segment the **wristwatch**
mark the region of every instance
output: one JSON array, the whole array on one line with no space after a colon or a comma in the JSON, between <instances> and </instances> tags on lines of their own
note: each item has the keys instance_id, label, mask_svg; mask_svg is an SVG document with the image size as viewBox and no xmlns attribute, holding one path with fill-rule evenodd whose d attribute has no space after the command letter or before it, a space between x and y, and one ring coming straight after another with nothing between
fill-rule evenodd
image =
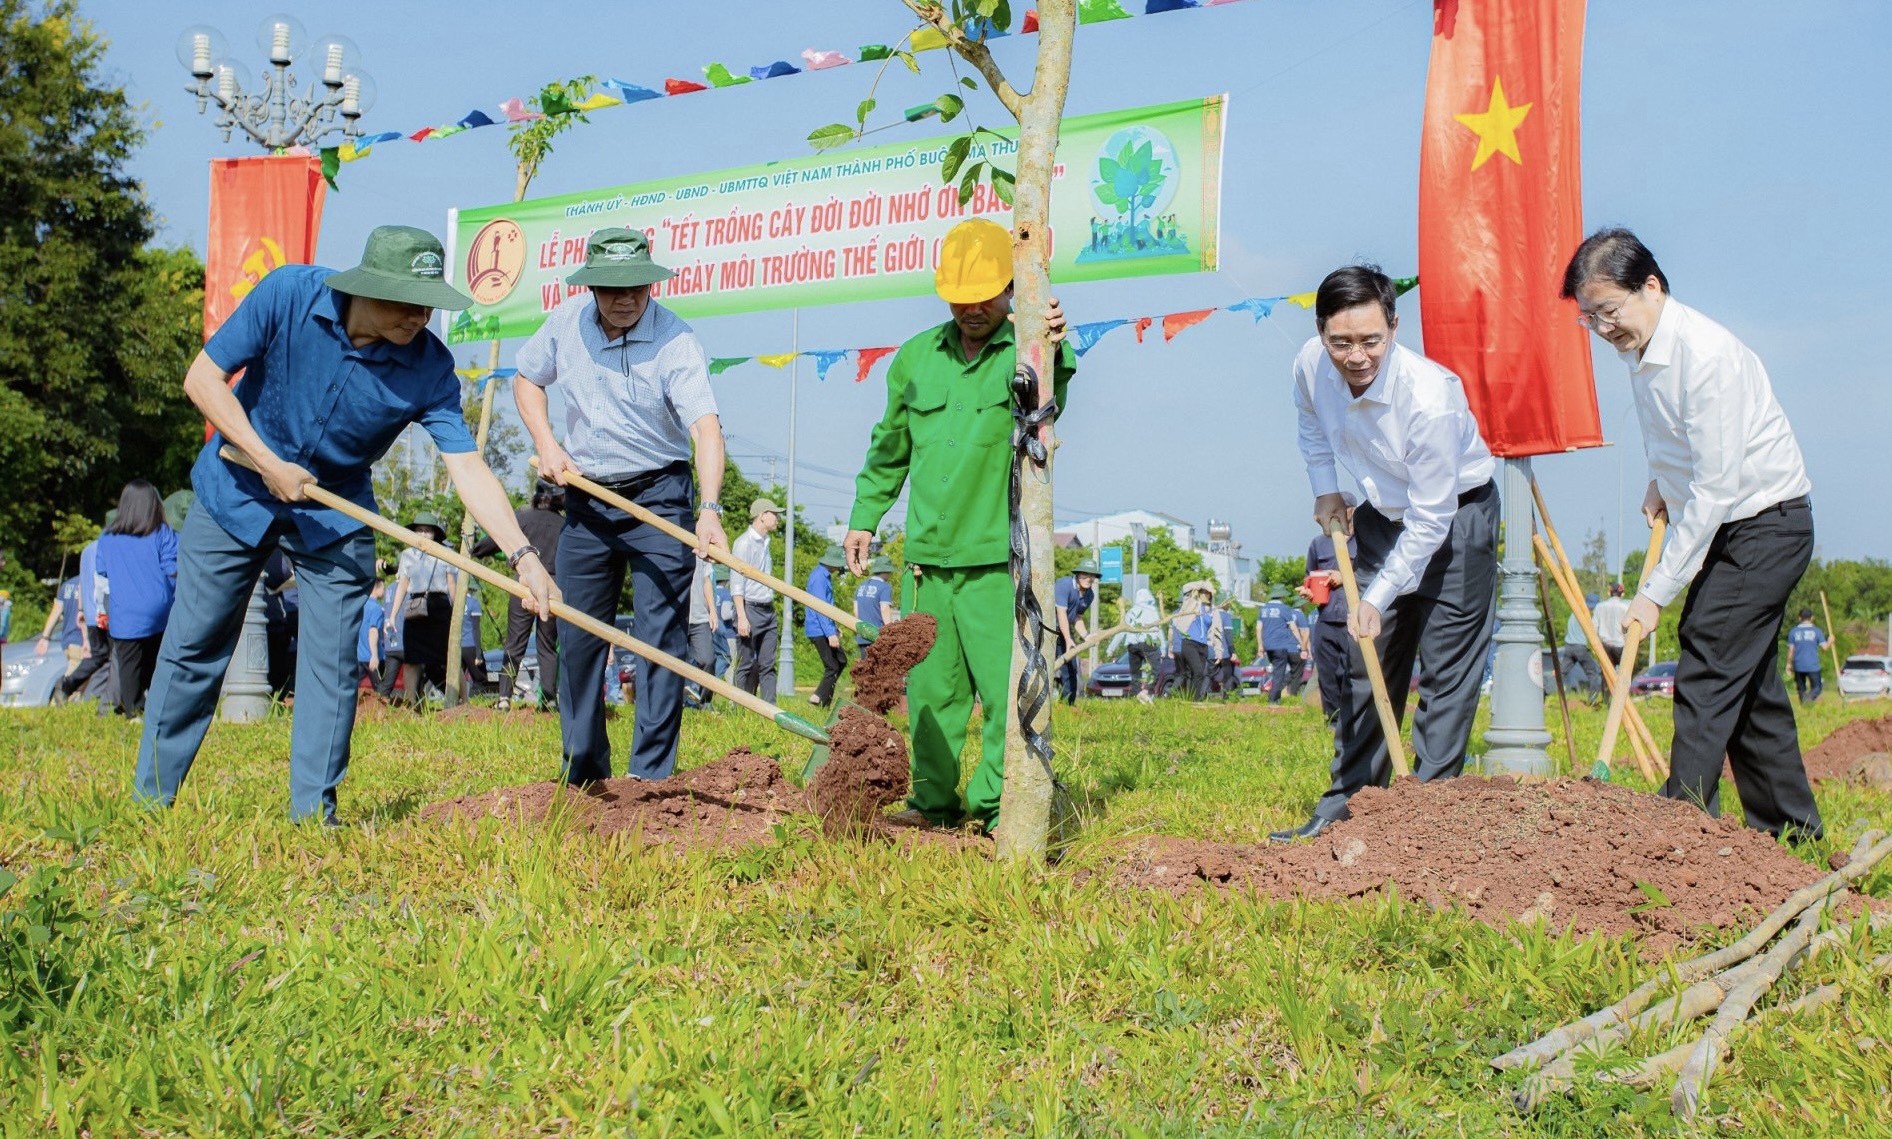
<instances>
[{"instance_id":1,"label":"wristwatch","mask_svg":"<svg viewBox=\"0 0 1892 1139\"><path fill-rule=\"evenodd\" d=\"M509 555L507 559L508 568L515 571L522 560L528 555L541 556L541 552L535 546L528 543L522 546Z\"/></svg>"},{"instance_id":2,"label":"wristwatch","mask_svg":"<svg viewBox=\"0 0 1892 1139\"><path fill-rule=\"evenodd\" d=\"M699 511L705 510L713 512L719 515L723 514L724 510L723 506L719 501L709 500L701 503L699 507Z\"/></svg>"}]
</instances>

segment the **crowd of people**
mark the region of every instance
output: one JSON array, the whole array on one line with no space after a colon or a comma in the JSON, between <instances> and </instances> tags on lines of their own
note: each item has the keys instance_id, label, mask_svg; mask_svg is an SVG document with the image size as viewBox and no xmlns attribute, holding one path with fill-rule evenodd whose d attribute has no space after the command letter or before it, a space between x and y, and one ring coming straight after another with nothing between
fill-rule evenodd
<instances>
[{"instance_id":1,"label":"crowd of people","mask_svg":"<svg viewBox=\"0 0 1892 1139\"><path fill-rule=\"evenodd\" d=\"M781 632L771 585L706 561L716 551L766 571L783 508L758 497L732 549L723 520L724 439L704 349L692 328L651 296L668 277L642 232L607 227L589 235L584 266L566 282L589 290L557 308L518 353L514 399L538 454L542 481L529 505L514 511L467 431L451 356L426 325L435 308L464 309L472 300L442 280L443 247L424 230L377 228L353 270L287 265L267 275L197 355L183 388L216 430L193 469L195 505L175 530L150 483L127 484L115 516L64 583L41 645L60 632L70 662L67 695L109 666L113 708L144 719L134 791L154 806L172 803L200 748L252 586L263 578L276 630L296 649L274 680L296 692L290 759L290 816L334 825L359 685L441 686L453 644L454 567L411 548L383 581L363 522L309 500L312 483L371 511L370 468L410 423L428 431L471 518L489 535L477 553L504 559L525 590L508 605L501 705L522 697L516 675L535 640L544 695L559 708L563 781L588 787L616 770L603 715L610 645L551 614L557 602L611 624L628 579L633 637L774 702ZM1315 294L1316 331L1292 364L1292 396L1317 530L1298 589L1275 586L1256 612L1256 662L1266 661L1270 701L1298 695L1311 662L1334 739L1330 786L1305 825L1270 837L1294 842L1343 820L1355 791L1389 782L1389 756L1360 647L1372 643L1388 677L1418 676L1412 747L1422 781L1462 772L1494 627L1498 536L1497 466L1454 374L1399 342L1394 283L1373 265L1330 272ZM1681 600L1672 773L1662 792L1714 812L1725 754L1751 825L1793 838L1821 835L1778 665L1782 609L1811 554L1810 480L1761 362L1727 330L1673 298L1652 253L1628 230L1606 229L1574 251L1562 288L1577 320L1615 347L1628 369L1651 472L1643 513L1672 526L1639 596L1589 600L1603 652L1620 661L1628 628L1654 628L1662 607ZM902 343L888 367L886 409L871 432L843 542L821 553L805 585L823 603L846 602L865 626L920 612L937 620L938 642L908 677L913 824L991 828L999 814L1014 632L1014 557L1009 485L1019 444L1066 407L1077 366L1058 301L1046 306L1043 385L1013 382L1025 370L1012 315L1012 234L978 218L951 229L936 260L935 285L950 318ZM1189 582L1171 614L1144 588L1125 606L1110 650L1128 657L1133 691L1147 701L1167 660L1184 695L1238 692L1234 604L1209 581ZM638 657L629 776L660 780L673 772L683 708L710 704L714 694ZM1098 564L1086 560L1054 585L1055 684L1066 703L1078 700L1077 652L1098 630ZM849 659L841 625L810 608L802 626L823 664L811 703L832 704ZM898 602L876 531L904 492L911 587ZM1802 615L1788 639L1802 701L1818 698L1818 653L1831 639ZM975 705L984 708L980 763L962 792L959 759ZM693 547L583 488L595 485L694 535ZM1586 639L1567 633L1562 651L1574 674L1596 672ZM457 640L471 672L483 668L477 609ZM1356 605L1339 588L1337 530L1360 577ZM547 388L563 391L563 430L553 428ZM439 518L409 517L411 529L443 539ZM1409 685L1385 693L1402 717ZM1362 495L1341 490L1343 467Z\"/></svg>"}]
</instances>

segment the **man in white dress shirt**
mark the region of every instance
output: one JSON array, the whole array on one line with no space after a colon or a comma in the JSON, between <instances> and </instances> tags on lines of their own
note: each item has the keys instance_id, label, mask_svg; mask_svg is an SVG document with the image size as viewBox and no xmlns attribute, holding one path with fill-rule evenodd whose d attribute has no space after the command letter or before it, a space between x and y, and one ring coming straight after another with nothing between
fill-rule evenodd
<instances>
[{"instance_id":1,"label":"man in white dress shirt","mask_svg":"<svg viewBox=\"0 0 1892 1139\"><path fill-rule=\"evenodd\" d=\"M740 575L731 584L737 645L734 683L748 693L759 695L766 702L775 703L777 692L777 656L779 645L779 625L775 607L775 591L765 584ZM769 535L781 524L782 508L767 498L757 498L750 504L751 525L737 540L732 553L736 559L769 573L773 567Z\"/></svg>"},{"instance_id":2,"label":"man in white dress shirt","mask_svg":"<svg viewBox=\"0 0 1892 1139\"><path fill-rule=\"evenodd\" d=\"M1322 532L1349 514L1338 480L1337 464L1344 464L1367 499L1352 514L1361 602L1347 617L1352 634L1375 639L1396 717L1403 714L1415 652L1420 663L1422 700L1413 722L1415 773L1423 780L1454 777L1463 769L1492 627L1499 513L1494 460L1480 434L1456 375L1394 342L1398 325L1393 282L1375 266L1356 265L1335 270L1318 287L1315 307L1318 335L1301 348L1294 366L1294 396L1299 415L1299 443L1315 499L1314 520ZM1359 649L1351 643L1351 672L1335 722L1337 735L1332 784L1305 826L1269 835L1277 842L1312 837L1348 815L1347 801L1360 787L1390 782L1390 758Z\"/></svg>"},{"instance_id":3,"label":"man in white dress shirt","mask_svg":"<svg viewBox=\"0 0 1892 1139\"><path fill-rule=\"evenodd\" d=\"M719 501L725 461L724 441L704 351L690 326L651 298L651 286L674 275L653 261L643 232L609 227L591 234L585 266L565 282L590 287L589 298L574 297L555 309L515 358L521 382L514 385L515 403L539 453L541 477L562 484L566 471L577 473L695 533L700 545L727 547ZM634 595L631 635L677 658L688 656L687 599L694 564L688 549L674 538L574 488L570 490L555 566L566 603L609 625L615 622L626 572ZM561 622L559 703L563 746L562 780L583 786L612 776L602 694L608 646L600 639ZM683 680L639 657L635 667L636 716L628 775L649 781L667 778L674 769L682 712ZM547 389L555 383L564 393L566 428L562 444L551 430ZM690 463L693 453L702 502L693 504Z\"/></svg>"},{"instance_id":4,"label":"man in white dress shirt","mask_svg":"<svg viewBox=\"0 0 1892 1139\"><path fill-rule=\"evenodd\" d=\"M1804 770L1791 704L1780 676L1778 642L1786 601L1810 562L1813 540L1810 488L1801 452L1760 359L1726 329L1669 296L1668 281L1649 250L1627 229L1604 229L1585 240L1567 266L1561 293L1578 304L1578 320L1613 346L1628 369L1651 476L1643 507L1646 519L1666 518L1671 525L1659 560L1627 611L1626 620L1652 629L1664 608L1687 590L1680 619L1670 779L1662 792L1718 814L1719 779L1724 753L1730 761L1748 825L1797 840L1821 838L1823 825Z\"/></svg>"}]
</instances>

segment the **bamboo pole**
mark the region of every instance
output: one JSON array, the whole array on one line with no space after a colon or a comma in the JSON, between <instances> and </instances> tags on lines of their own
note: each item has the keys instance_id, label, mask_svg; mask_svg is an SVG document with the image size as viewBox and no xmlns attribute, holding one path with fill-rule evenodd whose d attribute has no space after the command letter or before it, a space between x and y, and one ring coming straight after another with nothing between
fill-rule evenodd
<instances>
[{"instance_id":1,"label":"bamboo pole","mask_svg":"<svg viewBox=\"0 0 1892 1139\"><path fill-rule=\"evenodd\" d=\"M1393 710L1375 642L1370 637L1356 637L1367 671L1376 707L1395 774L1402 778L1412 774L1400 736L1400 723ZM1334 520L1330 528L1335 554L1349 606L1350 615L1360 613L1360 594L1344 527L1340 520Z\"/></svg>"}]
</instances>

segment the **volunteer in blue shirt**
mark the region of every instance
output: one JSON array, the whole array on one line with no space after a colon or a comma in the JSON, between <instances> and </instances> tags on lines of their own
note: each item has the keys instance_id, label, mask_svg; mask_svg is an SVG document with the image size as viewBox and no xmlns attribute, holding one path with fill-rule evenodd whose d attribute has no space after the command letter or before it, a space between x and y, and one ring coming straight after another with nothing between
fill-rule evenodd
<instances>
[{"instance_id":1,"label":"volunteer in blue shirt","mask_svg":"<svg viewBox=\"0 0 1892 1139\"><path fill-rule=\"evenodd\" d=\"M1089 628L1082 618L1093 606L1096 594L1095 587L1100 575L1098 563L1092 559L1084 559L1071 575L1057 579L1054 584L1054 600L1058 613L1058 638L1057 655L1061 657L1089 635ZM1058 680L1063 697L1068 706L1076 703L1078 690L1078 661L1074 656L1058 670Z\"/></svg>"},{"instance_id":2,"label":"volunteer in blue shirt","mask_svg":"<svg viewBox=\"0 0 1892 1139\"><path fill-rule=\"evenodd\" d=\"M385 607L382 600L385 594L385 583L378 579L373 582L370 594L364 604L362 622L356 646L357 668L356 688L364 678L369 678L372 684L378 684L383 648L383 626L385 619Z\"/></svg>"},{"instance_id":3,"label":"volunteer in blue shirt","mask_svg":"<svg viewBox=\"0 0 1892 1139\"><path fill-rule=\"evenodd\" d=\"M1303 620L1300 612L1286 602L1287 592L1284 587L1277 585L1270 588L1269 600L1258 609L1257 619L1260 630L1260 644L1271 669L1270 704L1278 704L1302 668L1302 636Z\"/></svg>"},{"instance_id":4,"label":"volunteer in blue shirt","mask_svg":"<svg viewBox=\"0 0 1892 1139\"><path fill-rule=\"evenodd\" d=\"M194 506L185 522L179 553L178 593L149 694L135 778L138 798L160 806L172 803L202 744L254 584L271 552L281 547L295 565L304 616L290 747L290 816L335 826L336 790L348 766L359 624L374 577L374 539L362 523L306 500L306 487L315 483L372 511L371 468L409 424L421 423L439 448L449 475L475 521L497 537L542 615L558 593L519 528L504 490L478 454L461 409L461 391L450 353L426 326L435 308L462 309L472 300L443 281L444 251L436 238L418 229L387 225L370 233L361 265L340 274L317 266L284 265L265 276L200 351L183 381L186 394L216 430L193 467ZM226 443L249 458L256 471L224 460L218 451Z\"/></svg>"},{"instance_id":5,"label":"volunteer in blue shirt","mask_svg":"<svg viewBox=\"0 0 1892 1139\"><path fill-rule=\"evenodd\" d=\"M872 559L868 576L863 578L855 590L853 610L856 617L861 623L879 629L897 618L892 582L893 566L890 558L882 554ZM864 648L868 641L857 636L857 643Z\"/></svg>"},{"instance_id":6,"label":"volunteer in blue shirt","mask_svg":"<svg viewBox=\"0 0 1892 1139\"><path fill-rule=\"evenodd\" d=\"M1823 691L1823 679L1820 653L1830 647L1831 639L1812 622L1812 610L1803 607L1799 612L1799 623L1792 627L1786 635L1791 657L1790 661L1798 700L1803 705L1815 703Z\"/></svg>"},{"instance_id":7,"label":"volunteer in blue shirt","mask_svg":"<svg viewBox=\"0 0 1892 1139\"><path fill-rule=\"evenodd\" d=\"M66 660L66 675L70 675L84 656L84 629L79 618L80 583L76 576L64 581L56 591L54 603L36 645L36 653L44 657L50 650L55 629L61 630L61 642ZM56 703L63 697L62 689L56 686L52 698Z\"/></svg>"},{"instance_id":8,"label":"volunteer in blue shirt","mask_svg":"<svg viewBox=\"0 0 1892 1139\"><path fill-rule=\"evenodd\" d=\"M832 703L834 689L847 663L847 656L843 648L838 627L833 620L817 612L811 607L804 606L804 632L817 651L823 663L823 675L808 702L818 706L826 706ZM809 575L805 588L811 595L831 605L834 601L833 575L846 569L845 557L840 547L831 545L826 549Z\"/></svg>"},{"instance_id":9,"label":"volunteer in blue shirt","mask_svg":"<svg viewBox=\"0 0 1892 1139\"><path fill-rule=\"evenodd\" d=\"M178 537L166 521L160 498L152 483L136 478L126 485L120 498L116 517L98 540L97 571L105 592L103 608L110 642L118 713L128 718L140 717L156 664L159 645L171 613L178 570Z\"/></svg>"},{"instance_id":10,"label":"volunteer in blue shirt","mask_svg":"<svg viewBox=\"0 0 1892 1139\"><path fill-rule=\"evenodd\" d=\"M1216 625L1215 611L1212 605L1213 588L1205 582L1192 582L1185 586L1183 599L1177 614L1170 619L1171 642L1170 651L1176 662L1175 686L1184 696L1197 700L1205 699L1207 693L1210 640Z\"/></svg>"}]
</instances>

